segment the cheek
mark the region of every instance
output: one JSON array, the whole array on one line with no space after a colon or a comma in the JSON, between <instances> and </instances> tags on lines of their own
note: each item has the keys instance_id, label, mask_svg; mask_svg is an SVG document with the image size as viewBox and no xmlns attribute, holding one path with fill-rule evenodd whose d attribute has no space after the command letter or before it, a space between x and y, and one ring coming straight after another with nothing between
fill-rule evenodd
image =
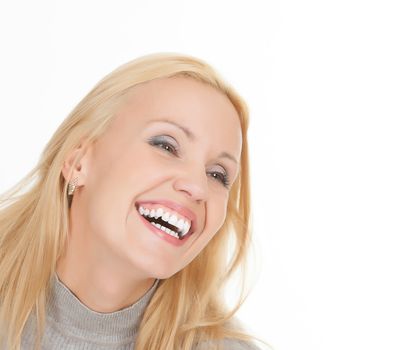
<instances>
[{"instance_id":1,"label":"cheek","mask_svg":"<svg viewBox=\"0 0 403 350\"><path fill-rule=\"evenodd\" d=\"M207 205L208 211L207 215L208 219L206 223L209 226L205 228L211 231L211 237L216 234L219 229L221 228L225 221L226 217L227 209L227 205L228 201L226 197L213 196Z\"/></svg>"},{"instance_id":2,"label":"cheek","mask_svg":"<svg viewBox=\"0 0 403 350\"><path fill-rule=\"evenodd\" d=\"M171 160L171 162L156 156L156 154L148 151L135 155L133 165L132 167L133 171L132 177L135 183L141 183L156 184L168 178L171 170L176 169Z\"/></svg>"}]
</instances>

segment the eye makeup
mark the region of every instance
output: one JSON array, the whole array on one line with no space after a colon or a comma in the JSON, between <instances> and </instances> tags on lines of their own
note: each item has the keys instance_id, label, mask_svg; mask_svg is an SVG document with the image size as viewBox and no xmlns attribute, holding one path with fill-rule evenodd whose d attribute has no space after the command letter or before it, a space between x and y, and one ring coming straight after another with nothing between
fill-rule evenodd
<instances>
[{"instance_id":1,"label":"eye makeup","mask_svg":"<svg viewBox=\"0 0 403 350\"><path fill-rule=\"evenodd\" d=\"M218 166L223 170L220 171L212 170L208 172L214 179L216 179L221 182L224 186L224 187L229 188L229 178L226 169L221 165ZM214 176L214 175L218 175L219 176Z\"/></svg>"},{"instance_id":2,"label":"eye makeup","mask_svg":"<svg viewBox=\"0 0 403 350\"><path fill-rule=\"evenodd\" d=\"M180 151L176 141L174 138L168 135L158 135L156 136L150 137L147 141L150 145L154 147L158 147L175 156L178 157L180 156ZM225 188L229 189L229 177L226 168L220 164L216 165L223 170L211 171L207 172L212 178L220 182Z\"/></svg>"},{"instance_id":3,"label":"eye makeup","mask_svg":"<svg viewBox=\"0 0 403 350\"><path fill-rule=\"evenodd\" d=\"M148 139L148 143L153 146L162 148L168 152L178 156L179 152L179 147L175 144L176 142L174 141L175 139L168 135L158 135L160 136L155 136Z\"/></svg>"}]
</instances>

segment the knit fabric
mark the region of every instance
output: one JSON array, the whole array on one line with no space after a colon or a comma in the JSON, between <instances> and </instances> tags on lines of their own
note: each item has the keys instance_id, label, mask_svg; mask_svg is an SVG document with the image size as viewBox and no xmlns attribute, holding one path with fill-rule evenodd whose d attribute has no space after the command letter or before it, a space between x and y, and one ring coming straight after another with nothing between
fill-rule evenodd
<instances>
[{"instance_id":1,"label":"knit fabric","mask_svg":"<svg viewBox=\"0 0 403 350\"><path fill-rule=\"evenodd\" d=\"M158 278L149 290L136 302L132 305L119 311L108 313L100 313L92 310L82 303L55 274L52 280L52 288L46 309L46 323L45 330L41 345L41 350L133 350L142 316L159 282ZM35 343L36 330L34 316L31 314L24 329L21 345L21 350L32 350ZM258 350L258 348L251 344L237 341L225 340L223 350ZM198 346L196 350L209 350L208 344Z\"/></svg>"},{"instance_id":2,"label":"knit fabric","mask_svg":"<svg viewBox=\"0 0 403 350\"><path fill-rule=\"evenodd\" d=\"M139 325L146 307L157 287L159 281L157 278L149 290L136 302L132 305L116 312L104 313L93 311L83 304L55 274L52 280L52 290L47 304L46 315L46 327L41 346L42 350L70 349L79 350L109 349L114 350L133 350ZM32 314L24 331L21 350L32 350L35 340L35 321Z\"/></svg>"}]
</instances>

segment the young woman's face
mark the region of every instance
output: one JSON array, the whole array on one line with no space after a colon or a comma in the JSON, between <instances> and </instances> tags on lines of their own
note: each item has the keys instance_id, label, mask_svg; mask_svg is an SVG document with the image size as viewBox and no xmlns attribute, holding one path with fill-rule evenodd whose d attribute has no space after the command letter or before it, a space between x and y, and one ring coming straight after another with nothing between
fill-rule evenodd
<instances>
[{"instance_id":1,"label":"young woman's face","mask_svg":"<svg viewBox=\"0 0 403 350\"><path fill-rule=\"evenodd\" d=\"M144 276L163 279L171 276L191 262L216 234L225 220L230 189L238 173L242 142L240 123L237 111L226 96L212 87L189 78L177 77L153 80L135 87L126 103L119 109L114 120L104 135L90 147L83 160L87 162L83 186L78 188L73 203L81 209L74 212L81 217L75 220L80 223L80 231L84 232L87 252L95 254L104 261L121 261L130 268ZM181 231L180 237L187 230L190 222L190 228L183 240L172 236ZM170 234L161 230L157 224L173 229Z\"/></svg>"}]
</instances>

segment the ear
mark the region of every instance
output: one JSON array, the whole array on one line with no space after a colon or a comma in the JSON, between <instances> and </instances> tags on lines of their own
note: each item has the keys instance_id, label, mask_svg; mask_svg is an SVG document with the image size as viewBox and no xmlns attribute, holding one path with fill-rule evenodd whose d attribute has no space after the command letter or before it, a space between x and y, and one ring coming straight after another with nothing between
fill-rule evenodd
<instances>
[{"instance_id":1,"label":"ear","mask_svg":"<svg viewBox=\"0 0 403 350\"><path fill-rule=\"evenodd\" d=\"M77 178L77 186L81 186L85 184L86 178L89 171L89 168L92 151L92 144L86 144L82 142L78 147L71 151L64 161L62 168L62 173L65 181L69 182L76 178Z\"/></svg>"}]
</instances>

